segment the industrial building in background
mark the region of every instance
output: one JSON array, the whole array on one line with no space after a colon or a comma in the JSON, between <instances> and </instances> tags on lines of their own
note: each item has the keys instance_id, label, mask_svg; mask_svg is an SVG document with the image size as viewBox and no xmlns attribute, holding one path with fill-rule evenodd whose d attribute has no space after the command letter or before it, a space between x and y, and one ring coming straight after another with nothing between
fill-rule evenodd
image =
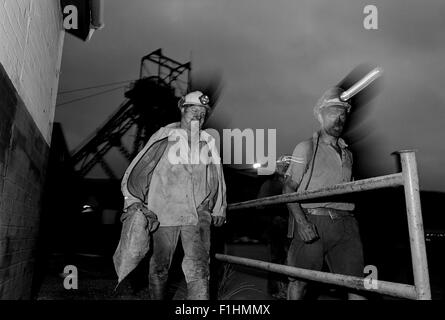
<instances>
[{"instance_id":1,"label":"industrial building in background","mask_svg":"<svg viewBox=\"0 0 445 320\"><path fill-rule=\"evenodd\" d=\"M140 68L140 79L134 82L125 94L125 99L115 113L111 115L107 121L83 144L74 151L72 157L72 164L81 177L85 177L98 163L110 179L118 179L118 177L103 158L113 147L117 148L128 162L141 150L151 135L161 127L180 119L180 115L177 105L178 98L189 90L191 73L191 62L181 63L165 56L159 48L142 58ZM123 137L127 134L134 134L134 140L129 150L123 141Z\"/></svg>"}]
</instances>

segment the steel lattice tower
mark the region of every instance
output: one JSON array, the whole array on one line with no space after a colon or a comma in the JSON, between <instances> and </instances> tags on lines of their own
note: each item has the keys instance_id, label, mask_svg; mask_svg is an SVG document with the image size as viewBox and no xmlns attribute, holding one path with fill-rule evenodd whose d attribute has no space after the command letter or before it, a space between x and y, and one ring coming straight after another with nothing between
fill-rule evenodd
<instances>
[{"instance_id":1,"label":"steel lattice tower","mask_svg":"<svg viewBox=\"0 0 445 320\"><path fill-rule=\"evenodd\" d=\"M100 165L107 175L112 179L118 178L106 161L104 157L112 148L117 148L122 155L129 161L139 152L152 134L162 126L179 120L180 115L177 106L177 102L180 96L188 92L190 85L191 62L181 63L163 55L162 50L158 49L142 58L140 66L140 78L130 85L129 89L125 94L125 99L118 108L100 128L73 152L71 158L72 164L81 177L85 177L96 165ZM130 130L134 130L135 134L131 149L123 143L123 138Z\"/></svg>"}]
</instances>

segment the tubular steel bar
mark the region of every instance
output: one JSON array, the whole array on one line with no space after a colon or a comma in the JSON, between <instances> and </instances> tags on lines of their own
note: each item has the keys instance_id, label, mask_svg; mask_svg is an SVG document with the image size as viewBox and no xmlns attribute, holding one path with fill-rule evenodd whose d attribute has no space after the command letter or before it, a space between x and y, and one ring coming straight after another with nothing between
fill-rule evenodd
<instances>
[{"instance_id":1,"label":"tubular steel bar","mask_svg":"<svg viewBox=\"0 0 445 320\"><path fill-rule=\"evenodd\" d=\"M311 270L271 263L268 262L233 256L220 254L216 254L215 258L221 261L252 267L268 271L275 272L292 277L300 278L329 284L338 285L359 290L365 290L402 298L415 299L418 297L415 287L411 285L390 282L378 280L376 289L368 289L364 286L367 279L356 277L330 273Z\"/></svg>"},{"instance_id":2,"label":"tubular steel bar","mask_svg":"<svg viewBox=\"0 0 445 320\"><path fill-rule=\"evenodd\" d=\"M260 206L294 202L303 200L350 193L365 191L388 187L394 187L403 185L403 178L402 173L398 173L389 175L340 184L317 190L306 191L299 193L298 192L262 198L228 205L228 209L232 210L236 210L250 208Z\"/></svg>"},{"instance_id":3,"label":"tubular steel bar","mask_svg":"<svg viewBox=\"0 0 445 320\"><path fill-rule=\"evenodd\" d=\"M402 171L404 182L405 198L406 202L408 223L410 242L414 279L418 300L431 300L431 294L425 242L420 200L418 176L415 152L410 150L406 151L399 151L398 154L400 154L402 167Z\"/></svg>"}]
</instances>

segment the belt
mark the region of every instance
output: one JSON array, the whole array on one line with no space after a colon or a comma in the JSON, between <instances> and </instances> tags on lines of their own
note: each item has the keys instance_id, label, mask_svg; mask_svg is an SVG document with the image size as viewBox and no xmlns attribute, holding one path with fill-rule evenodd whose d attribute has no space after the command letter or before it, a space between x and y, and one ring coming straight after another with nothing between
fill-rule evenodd
<instances>
[{"instance_id":1,"label":"belt","mask_svg":"<svg viewBox=\"0 0 445 320\"><path fill-rule=\"evenodd\" d=\"M348 216L353 216L353 215L352 211L342 210L330 208L308 208L304 210L306 210L308 214L315 215L326 216L330 216L332 219L336 219Z\"/></svg>"}]
</instances>

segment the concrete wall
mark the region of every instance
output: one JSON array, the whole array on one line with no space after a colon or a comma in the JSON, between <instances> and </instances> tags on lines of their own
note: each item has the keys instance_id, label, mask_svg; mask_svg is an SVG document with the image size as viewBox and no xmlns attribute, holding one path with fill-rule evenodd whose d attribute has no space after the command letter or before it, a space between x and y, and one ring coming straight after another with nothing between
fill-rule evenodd
<instances>
[{"instance_id":1,"label":"concrete wall","mask_svg":"<svg viewBox=\"0 0 445 320\"><path fill-rule=\"evenodd\" d=\"M64 33L62 29L62 16L59 0L0 0L0 62L3 66L35 122L48 144L50 143L52 123L54 116L54 107L57 95L57 88L60 70L60 64Z\"/></svg>"},{"instance_id":2,"label":"concrete wall","mask_svg":"<svg viewBox=\"0 0 445 320\"><path fill-rule=\"evenodd\" d=\"M49 151L51 131L54 114L64 33L62 27L62 16L59 0L0 0L0 299L30 299L36 248L36 239L38 234L44 182Z\"/></svg>"}]
</instances>

